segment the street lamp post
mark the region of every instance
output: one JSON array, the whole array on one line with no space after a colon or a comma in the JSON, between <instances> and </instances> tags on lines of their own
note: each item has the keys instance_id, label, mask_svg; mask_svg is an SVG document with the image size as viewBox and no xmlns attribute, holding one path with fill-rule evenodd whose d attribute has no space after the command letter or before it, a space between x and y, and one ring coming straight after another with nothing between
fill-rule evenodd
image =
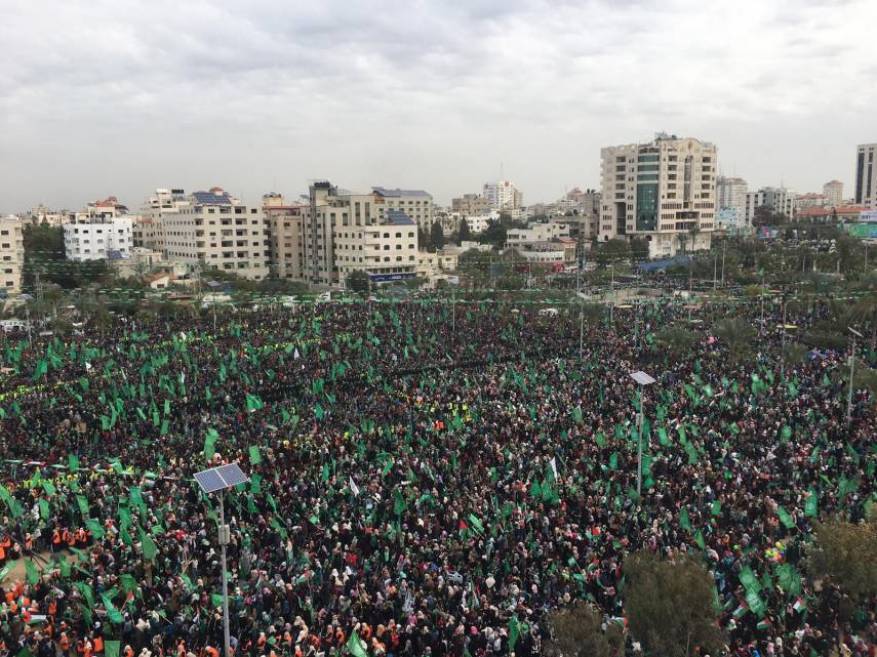
<instances>
[{"instance_id":1,"label":"street lamp post","mask_svg":"<svg viewBox=\"0 0 877 657\"><path fill-rule=\"evenodd\" d=\"M224 657L232 657L230 646L230 624L228 602L227 560L227 546L230 541L230 528L225 524L224 515L224 494L226 490L240 484L245 483L250 480L241 470L237 463L233 463L213 468L195 473L195 479L205 494L219 492L220 524L218 530L218 541L221 552L221 575L222 597Z\"/></svg>"},{"instance_id":2,"label":"street lamp post","mask_svg":"<svg viewBox=\"0 0 877 657\"><path fill-rule=\"evenodd\" d=\"M854 376L855 353L856 343L856 337L861 338L863 337L861 333L851 327L847 327L852 336L850 359L850 377L848 395L848 402L846 418L848 426L851 422L852 416L852 409L854 382L853 380Z\"/></svg>"},{"instance_id":3,"label":"street lamp post","mask_svg":"<svg viewBox=\"0 0 877 657\"><path fill-rule=\"evenodd\" d=\"M637 480L637 493L638 499L641 499L642 478L642 460L643 452L642 435L644 419L643 400L645 387L656 382L654 378L642 371L630 372L630 377L640 386L640 402L638 426L638 457Z\"/></svg>"}]
</instances>

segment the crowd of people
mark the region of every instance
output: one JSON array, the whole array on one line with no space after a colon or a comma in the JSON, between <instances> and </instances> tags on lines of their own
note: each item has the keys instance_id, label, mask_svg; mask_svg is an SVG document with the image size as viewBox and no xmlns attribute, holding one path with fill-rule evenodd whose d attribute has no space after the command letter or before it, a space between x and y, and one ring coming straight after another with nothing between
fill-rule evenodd
<instances>
[{"instance_id":1,"label":"crowd of people","mask_svg":"<svg viewBox=\"0 0 877 657\"><path fill-rule=\"evenodd\" d=\"M877 601L872 599L851 614L840 614L836 591L829 584L818 590L804 572L803 557L815 521L836 514L858 522L875 496L874 403L866 390L855 391L851 423L846 422L845 354L825 349L793 362L781 355L780 309L770 306L761 325L758 304L693 310L670 303L614 310L613 317L582 322L574 305L546 313L540 304L423 301L397 303L321 304L293 310L265 309L212 316L145 322L129 320L76 337L0 337L0 455L0 651L38 656L218 655L223 650L217 497L202 494L192 474L215 464L238 462L250 481L225 493L231 637L234 654L271 657L334 655L469 657L540 655L550 638L548 613L583 599L596 604L608 623L625 623L625 556L642 549L664 556L695 554L713 574L727 655L875 655ZM760 327L750 358L732 358L712 329L721 317L735 317ZM654 336L667 326L683 326L698 338L682 355L663 348ZM803 329L826 310L817 303L785 318ZM643 491L637 494L640 393L643 393ZM642 368L658 380L643 392L629 375ZM629 637L625 650L636 653L637 637Z\"/></svg>"}]
</instances>

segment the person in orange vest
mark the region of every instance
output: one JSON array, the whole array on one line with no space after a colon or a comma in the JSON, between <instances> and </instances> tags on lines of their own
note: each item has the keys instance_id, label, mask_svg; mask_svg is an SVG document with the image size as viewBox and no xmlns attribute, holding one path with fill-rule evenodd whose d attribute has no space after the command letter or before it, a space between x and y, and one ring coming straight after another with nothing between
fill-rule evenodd
<instances>
[{"instance_id":1,"label":"person in orange vest","mask_svg":"<svg viewBox=\"0 0 877 657\"><path fill-rule=\"evenodd\" d=\"M68 655L70 648L70 640L68 636L66 631L61 631L58 642L58 647L60 651L63 655Z\"/></svg>"},{"instance_id":2,"label":"person in orange vest","mask_svg":"<svg viewBox=\"0 0 877 657\"><path fill-rule=\"evenodd\" d=\"M93 643L93 647L94 653L99 654L104 652L104 640L102 636L99 632L96 632L94 636Z\"/></svg>"},{"instance_id":3,"label":"person in orange vest","mask_svg":"<svg viewBox=\"0 0 877 657\"><path fill-rule=\"evenodd\" d=\"M206 657L219 657L219 650L213 646L207 645L204 650Z\"/></svg>"},{"instance_id":4,"label":"person in orange vest","mask_svg":"<svg viewBox=\"0 0 877 657\"><path fill-rule=\"evenodd\" d=\"M52 531L51 547L51 551L54 553L60 551L61 547L62 537L60 529L57 527Z\"/></svg>"},{"instance_id":5,"label":"person in orange vest","mask_svg":"<svg viewBox=\"0 0 877 657\"><path fill-rule=\"evenodd\" d=\"M123 651L124 657L134 657L134 651L132 647L128 644L127 643Z\"/></svg>"}]
</instances>

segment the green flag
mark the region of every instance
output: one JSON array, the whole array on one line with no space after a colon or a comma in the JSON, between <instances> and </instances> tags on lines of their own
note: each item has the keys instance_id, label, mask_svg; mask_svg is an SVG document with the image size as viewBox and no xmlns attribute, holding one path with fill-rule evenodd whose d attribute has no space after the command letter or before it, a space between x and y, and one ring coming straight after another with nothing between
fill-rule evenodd
<instances>
[{"instance_id":1,"label":"green flag","mask_svg":"<svg viewBox=\"0 0 877 657\"><path fill-rule=\"evenodd\" d=\"M119 657L120 649L120 641L116 640L106 640L104 644L105 653L105 657Z\"/></svg>"},{"instance_id":2,"label":"green flag","mask_svg":"<svg viewBox=\"0 0 877 657\"><path fill-rule=\"evenodd\" d=\"M215 445L219 438L219 433L212 427L207 430L205 435L203 452L205 459L209 461L215 455Z\"/></svg>"},{"instance_id":3,"label":"green flag","mask_svg":"<svg viewBox=\"0 0 877 657\"><path fill-rule=\"evenodd\" d=\"M788 529L795 528L795 522L791 516L782 506L777 506L777 515L784 526Z\"/></svg>"},{"instance_id":4,"label":"green flag","mask_svg":"<svg viewBox=\"0 0 877 657\"><path fill-rule=\"evenodd\" d=\"M368 655L365 643L360 638L356 630L354 630L349 639L346 646L348 650L353 657L368 657Z\"/></svg>"},{"instance_id":5,"label":"green flag","mask_svg":"<svg viewBox=\"0 0 877 657\"><path fill-rule=\"evenodd\" d=\"M517 616L512 616L508 624L508 636L509 648L513 651L520 637L520 625Z\"/></svg>"},{"instance_id":6,"label":"green flag","mask_svg":"<svg viewBox=\"0 0 877 657\"><path fill-rule=\"evenodd\" d=\"M249 460L252 465L256 465L260 464L262 460L258 446L249 446Z\"/></svg>"},{"instance_id":7,"label":"green flag","mask_svg":"<svg viewBox=\"0 0 877 657\"><path fill-rule=\"evenodd\" d=\"M680 526L687 531L691 533L691 526L688 512L687 508L683 507L679 514L679 518Z\"/></svg>"},{"instance_id":8,"label":"green flag","mask_svg":"<svg viewBox=\"0 0 877 657\"><path fill-rule=\"evenodd\" d=\"M38 571L35 565L31 559L25 559L26 580L29 585L34 585L39 582L40 576Z\"/></svg>"},{"instance_id":9,"label":"green flag","mask_svg":"<svg viewBox=\"0 0 877 657\"><path fill-rule=\"evenodd\" d=\"M263 402L258 396L247 393L246 396L246 407L248 412L251 412L262 409L264 406Z\"/></svg>"},{"instance_id":10,"label":"green flag","mask_svg":"<svg viewBox=\"0 0 877 657\"><path fill-rule=\"evenodd\" d=\"M812 488L808 490L810 492L805 504L805 515L808 517L816 517L818 514L818 492Z\"/></svg>"}]
</instances>

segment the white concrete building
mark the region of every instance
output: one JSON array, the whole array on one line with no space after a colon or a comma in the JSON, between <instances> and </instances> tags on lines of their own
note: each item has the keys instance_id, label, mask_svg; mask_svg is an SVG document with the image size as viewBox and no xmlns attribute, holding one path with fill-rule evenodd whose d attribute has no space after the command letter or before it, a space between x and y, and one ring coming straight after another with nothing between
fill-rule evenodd
<instances>
[{"instance_id":1,"label":"white concrete building","mask_svg":"<svg viewBox=\"0 0 877 657\"><path fill-rule=\"evenodd\" d=\"M877 210L877 161L877 143L858 145L855 172L855 193L854 202L859 205L864 205Z\"/></svg>"},{"instance_id":2,"label":"white concrete building","mask_svg":"<svg viewBox=\"0 0 877 657\"><path fill-rule=\"evenodd\" d=\"M371 188L375 196L383 199L383 203L379 203L375 206L378 211L378 221L389 211L394 210L402 211L415 222L420 229L429 232L434 221L434 207L432 195L422 190L390 189L378 186Z\"/></svg>"},{"instance_id":3,"label":"white concrete building","mask_svg":"<svg viewBox=\"0 0 877 657\"><path fill-rule=\"evenodd\" d=\"M719 176L716 181L717 213L722 212L722 224L733 223L735 229L739 230L747 226L746 221L746 195L749 187L743 178Z\"/></svg>"},{"instance_id":4,"label":"white concrete building","mask_svg":"<svg viewBox=\"0 0 877 657\"><path fill-rule=\"evenodd\" d=\"M823 195L826 199L828 205L832 207L836 207L843 204L843 183L838 180L833 180L823 184Z\"/></svg>"},{"instance_id":5,"label":"white concrete building","mask_svg":"<svg viewBox=\"0 0 877 657\"><path fill-rule=\"evenodd\" d=\"M470 233L474 234L484 232L488 227L491 221L500 221L500 213L496 209L487 214L468 216L463 219L467 223Z\"/></svg>"},{"instance_id":6,"label":"white concrete building","mask_svg":"<svg viewBox=\"0 0 877 657\"><path fill-rule=\"evenodd\" d=\"M24 261L23 230L22 222L17 216L0 217L0 290L13 294L21 292L22 272Z\"/></svg>"},{"instance_id":7,"label":"white concrete building","mask_svg":"<svg viewBox=\"0 0 877 657\"><path fill-rule=\"evenodd\" d=\"M483 196L490 208L501 210L508 210L521 209L523 206L523 197L521 192L510 180L501 180L501 181L485 183L483 187Z\"/></svg>"},{"instance_id":8,"label":"white concrete building","mask_svg":"<svg viewBox=\"0 0 877 657\"><path fill-rule=\"evenodd\" d=\"M671 257L683 248L687 251L709 249L715 220L717 151L715 145L691 138L678 138L660 133L653 142L604 148L601 152L602 203L598 239L602 242L614 239L642 238L648 241L650 257Z\"/></svg>"},{"instance_id":9,"label":"white concrete building","mask_svg":"<svg viewBox=\"0 0 877 657\"><path fill-rule=\"evenodd\" d=\"M507 231L506 245L510 247L515 247L523 244L537 242L547 242L561 237L566 238L570 238L570 228L568 223L563 223L556 221L550 221L543 223L539 222L529 224L527 228L512 228Z\"/></svg>"},{"instance_id":10,"label":"white concrete building","mask_svg":"<svg viewBox=\"0 0 877 657\"><path fill-rule=\"evenodd\" d=\"M249 207L217 186L206 191L199 191L187 196L182 189L159 189L147 202L142 211L144 216L152 219L152 243L144 237L139 246L161 250L170 263L181 263L204 272L210 269L218 269L252 280L262 280L269 274L269 241L267 221L260 207Z\"/></svg>"},{"instance_id":11,"label":"white concrete building","mask_svg":"<svg viewBox=\"0 0 877 657\"><path fill-rule=\"evenodd\" d=\"M122 212L121 208L112 208L108 205L97 204L90 204L85 212L71 213L68 217L68 222L63 225L65 255L68 260L79 262L108 259L112 260L128 258L133 245L132 228L132 217Z\"/></svg>"},{"instance_id":12,"label":"white concrete building","mask_svg":"<svg viewBox=\"0 0 877 657\"><path fill-rule=\"evenodd\" d=\"M746 223L751 227L755 218L756 210L760 207L768 207L772 213L782 215L791 220L795 218L797 206L797 196L794 192L783 187L764 187L758 190L746 194Z\"/></svg>"}]
</instances>

